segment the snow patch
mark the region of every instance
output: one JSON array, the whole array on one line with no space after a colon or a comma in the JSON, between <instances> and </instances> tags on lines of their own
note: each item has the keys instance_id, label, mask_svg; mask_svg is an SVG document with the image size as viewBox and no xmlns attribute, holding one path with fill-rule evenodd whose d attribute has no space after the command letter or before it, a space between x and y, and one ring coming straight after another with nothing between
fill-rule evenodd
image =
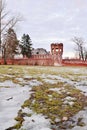
<instances>
[{"instance_id":1,"label":"snow patch","mask_svg":"<svg viewBox=\"0 0 87 130\"><path fill-rule=\"evenodd\" d=\"M77 123L79 118L82 118L82 122L86 123L85 124L83 127L75 125L75 127L70 130L87 130L87 108L85 108L85 109L79 112L78 111L78 115L77 113L73 118L74 121L76 125Z\"/></svg>"},{"instance_id":2,"label":"snow patch","mask_svg":"<svg viewBox=\"0 0 87 130\"><path fill-rule=\"evenodd\" d=\"M20 85L18 84L13 83L11 80L7 80L3 82L0 82L0 86L3 87L20 87Z\"/></svg>"},{"instance_id":3,"label":"snow patch","mask_svg":"<svg viewBox=\"0 0 87 130\"><path fill-rule=\"evenodd\" d=\"M43 79L43 81L47 83L54 84L58 82L57 80L47 79Z\"/></svg>"},{"instance_id":4,"label":"snow patch","mask_svg":"<svg viewBox=\"0 0 87 130\"><path fill-rule=\"evenodd\" d=\"M37 86L42 85L42 82L36 80L32 80L26 83L29 85L32 86Z\"/></svg>"},{"instance_id":5,"label":"snow patch","mask_svg":"<svg viewBox=\"0 0 87 130\"><path fill-rule=\"evenodd\" d=\"M22 109L21 108L21 106L25 100L29 98L29 90L31 90L28 86L24 87L13 87L12 85L12 88L1 88L0 91L0 130L4 130L14 125L15 125L16 121L14 119L17 115L18 110Z\"/></svg>"},{"instance_id":6,"label":"snow patch","mask_svg":"<svg viewBox=\"0 0 87 130\"><path fill-rule=\"evenodd\" d=\"M22 128L28 130L51 130L50 127L50 123L48 119L45 119L45 117L41 115L37 114L33 114L31 117L27 117L23 118L26 120L23 122L23 127L22 125L21 130Z\"/></svg>"},{"instance_id":7,"label":"snow patch","mask_svg":"<svg viewBox=\"0 0 87 130\"><path fill-rule=\"evenodd\" d=\"M61 90L63 89L59 88L52 88L48 90L50 90L55 91L53 92L61 93Z\"/></svg>"}]
</instances>

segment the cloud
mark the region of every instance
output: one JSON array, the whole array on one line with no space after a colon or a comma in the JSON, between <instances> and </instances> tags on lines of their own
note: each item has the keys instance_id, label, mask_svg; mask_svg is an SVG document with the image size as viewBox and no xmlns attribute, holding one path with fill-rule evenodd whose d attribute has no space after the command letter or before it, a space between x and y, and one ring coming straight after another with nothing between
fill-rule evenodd
<instances>
[{"instance_id":1,"label":"cloud","mask_svg":"<svg viewBox=\"0 0 87 130\"><path fill-rule=\"evenodd\" d=\"M84 0L75 0L76 6L80 8L82 8L86 7L87 3L87 0L82 1Z\"/></svg>"},{"instance_id":2,"label":"cloud","mask_svg":"<svg viewBox=\"0 0 87 130\"><path fill-rule=\"evenodd\" d=\"M21 0L21 2L17 0L7 0L8 8L9 9L13 12L19 12L24 15L25 19L25 21L20 23L20 30L17 32L19 37L21 37L23 33L28 33L32 39L33 45L35 48L38 47L42 47L50 50L50 43L55 42L63 42L64 44L64 54L68 52L69 55L73 50L73 46L70 39L74 37L72 36L77 36L84 37L86 40L87 38L86 34L87 30L87 25L86 27L87 21L87 7L86 9L87 4L87 0L82 1L82 0L61 0L37 0L39 1L31 0ZM13 7L12 5L14 5L14 9Z\"/></svg>"}]
</instances>

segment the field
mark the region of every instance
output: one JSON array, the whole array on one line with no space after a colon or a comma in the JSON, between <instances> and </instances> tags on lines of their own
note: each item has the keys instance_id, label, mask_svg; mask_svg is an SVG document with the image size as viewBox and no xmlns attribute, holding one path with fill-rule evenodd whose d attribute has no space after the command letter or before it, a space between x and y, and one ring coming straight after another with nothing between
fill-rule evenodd
<instances>
[{"instance_id":1,"label":"field","mask_svg":"<svg viewBox=\"0 0 87 130\"><path fill-rule=\"evenodd\" d=\"M87 130L87 67L52 67L30 66L2 66L1 64L0 69L0 130L64 130L62 129L71 130Z\"/></svg>"}]
</instances>

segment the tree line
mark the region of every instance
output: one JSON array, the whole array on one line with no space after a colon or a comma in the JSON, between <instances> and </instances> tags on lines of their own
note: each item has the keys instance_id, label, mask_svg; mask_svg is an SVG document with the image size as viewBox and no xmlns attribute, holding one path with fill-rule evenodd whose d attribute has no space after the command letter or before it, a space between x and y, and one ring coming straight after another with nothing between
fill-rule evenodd
<instances>
[{"instance_id":1,"label":"tree line","mask_svg":"<svg viewBox=\"0 0 87 130\"><path fill-rule=\"evenodd\" d=\"M6 64L6 60L9 59L14 59L15 55L18 54L22 54L24 58L25 56L29 58L31 57L32 46L32 43L29 35L27 34L23 34L22 38L20 39L22 40L18 40L17 37L16 33L15 33L14 29L10 28L9 28L7 32L4 36L2 47L2 57L4 60L4 64ZM18 51L21 50L20 52Z\"/></svg>"}]
</instances>

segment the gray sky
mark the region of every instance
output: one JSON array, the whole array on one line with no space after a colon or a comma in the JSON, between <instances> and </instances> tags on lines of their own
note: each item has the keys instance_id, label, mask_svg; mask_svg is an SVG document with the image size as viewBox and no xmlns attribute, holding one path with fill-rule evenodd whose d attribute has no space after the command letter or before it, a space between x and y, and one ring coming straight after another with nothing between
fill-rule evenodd
<instances>
[{"instance_id":1,"label":"gray sky","mask_svg":"<svg viewBox=\"0 0 87 130\"><path fill-rule=\"evenodd\" d=\"M34 48L42 48L42 47L50 51L50 45L51 43L62 42L64 45L64 56L70 56L74 50L74 46L71 40L74 36L83 37L86 41L87 39L87 0L7 0L7 8L13 13L15 12L16 14L19 13L24 17L24 21L20 23L20 24L17 30L18 37L20 37L24 34L22 33L27 33L30 35L33 45Z\"/></svg>"}]
</instances>

